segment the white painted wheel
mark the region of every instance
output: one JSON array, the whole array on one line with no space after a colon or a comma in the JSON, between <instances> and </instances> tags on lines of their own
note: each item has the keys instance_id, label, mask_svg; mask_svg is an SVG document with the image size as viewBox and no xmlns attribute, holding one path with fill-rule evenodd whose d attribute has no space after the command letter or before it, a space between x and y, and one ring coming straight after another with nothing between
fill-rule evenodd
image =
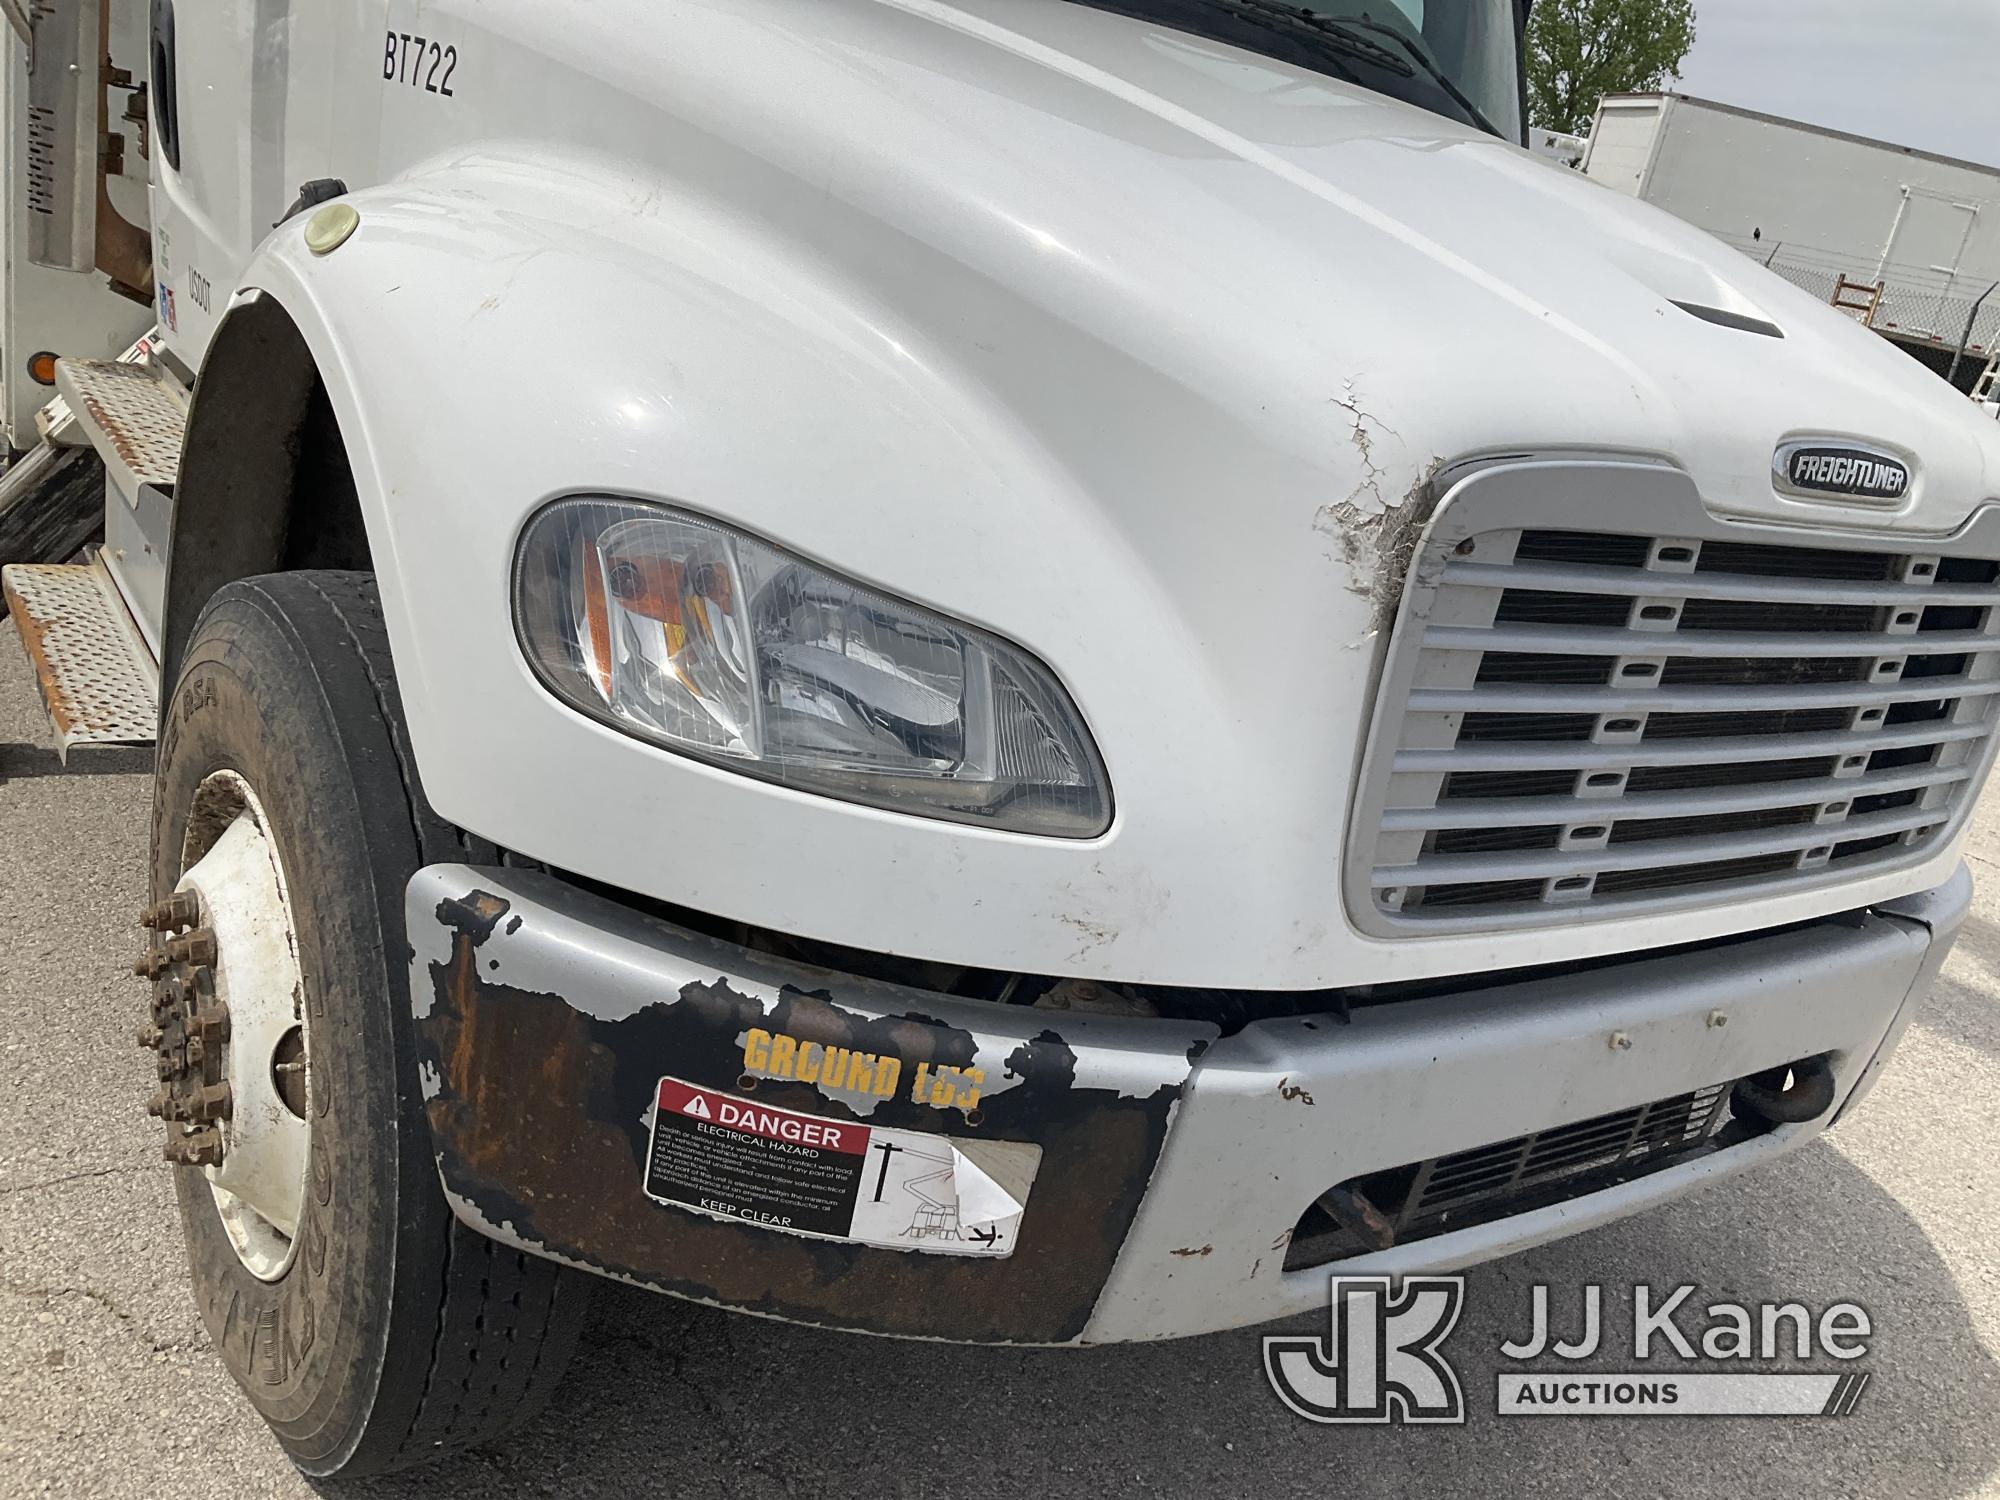
<instances>
[{"instance_id":1,"label":"white painted wheel","mask_svg":"<svg viewBox=\"0 0 2000 1500\"><path fill-rule=\"evenodd\" d=\"M295 930L282 862L254 789L234 771L216 771L198 788L182 857L187 866L176 890L194 894L215 941L214 988L228 1015L228 1037L221 1045L232 1107L220 1124L223 1150L219 1164L203 1167L228 1239L247 1270L263 1281L275 1281L292 1265L305 1200L311 1117L306 1051L310 1044Z\"/></svg>"},{"instance_id":2,"label":"white painted wheel","mask_svg":"<svg viewBox=\"0 0 2000 1500\"><path fill-rule=\"evenodd\" d=\"M164 1127L196 1303L219 1358L296 1463L314 1478L358 1478L424 1460L518 1427L548 1394L575 1346L588 1279L475 1233L452 1216L432 1157L411 1002L404 889L423 865L466 857L473 844L432 812L414 775L379 598L370 576L317 570L240 580L214 594L186 640L158 740L145 945L134 971L150 981L149 1016L135 1038L152 1053L160 1085L147 1106Z\"/></svg>"}]
</instances>

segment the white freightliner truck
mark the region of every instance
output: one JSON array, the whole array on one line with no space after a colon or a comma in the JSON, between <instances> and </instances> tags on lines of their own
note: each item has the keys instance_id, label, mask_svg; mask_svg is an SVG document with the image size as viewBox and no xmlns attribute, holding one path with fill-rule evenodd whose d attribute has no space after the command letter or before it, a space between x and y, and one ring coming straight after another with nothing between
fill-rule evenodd
<instances>
[{"instance_id":1,"label":"white freightliner truck","mask_svg":"<svg viewBox=\"0 0 2000 1500\"><path fill-rule=\"evenodd\" d=\"M33 95L26 263L148 297L159 326L130 350L129 298L78 332L1 501L32 507L55 454L100 453L108 480L101 551L10 566L6 593L65 749L158 734L145 1023L198 1301L226 1363L308 1473L363 1474L506 1430L560 1372L592 1271L735 1309L872 1333L1053 1346L1196 1335L1323 1306L1329 1274L1457 1268L1631 1212L1795 1148L1855 1105L1884 1064L1966 911L1963 828L1991 761L2000 657L2000 428L1872 334L1682 223L1538 163L1524 149L1518 0L606 0L40 1L20 7L8 87ZM150 180L149 260L104 269L111 168ZM102 89L44 71L104 58Z\"/></svg>"}]
</instances>

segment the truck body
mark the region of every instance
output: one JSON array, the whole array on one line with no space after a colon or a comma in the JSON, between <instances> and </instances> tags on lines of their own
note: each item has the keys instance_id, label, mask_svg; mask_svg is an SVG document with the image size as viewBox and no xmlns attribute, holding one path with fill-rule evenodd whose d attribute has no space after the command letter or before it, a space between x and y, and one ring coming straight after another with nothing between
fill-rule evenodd
<instances>
[{"instance_id":1,"label":"truck body","mask_svg":"<svg viewBox=\"0 0 2000 1500\"><path fill-rule=\"evenodd\" d=\"M1966 390L2000 349L2000 220L2000 169L1676 93L1610 96L1599 105L1582 169L1586 176L1693 223L1827 301L1840 296L1882 333L1944 371L1963 347L1957 370Z\"/></svg>"},{"instance_id":2,"label":"truck body","mask_svg":"<svg viewBox=\"0 0 2000 1500\"><path fill-rule=\"evenodd\" d=\"M1965 914L1964 823L1990 767L2000 671L2000 430L1866 330L1674 217L1538 163L1522 146L1519 4L1359 8L1057 0L715 0L677 5L154 3L149 140L156 339L125 364L64 359L54 428L106 457L106 550L88 565L9 567L7 591L66 749L117 738L77 709L105 669L46 598L90 584L159 730L147 1025L201 1302L226 1358L308 1471L355 1474L424 1452L433 1378L404 1393L398 1371L455 1340L469 1263L552 1343L578 1269L765 1315L883 1334L1049 1345L1184 1337L1318 1305L1330 1275L1456 1269L1640 1209L1800 1146L1867 1093ZM391 1248L448 1289L342 1273ZM130 442L139 406L175 432L168 459ZM491 1435L512 1408L499 1398L448 1440Z\"/></svg>"}]
</instances>

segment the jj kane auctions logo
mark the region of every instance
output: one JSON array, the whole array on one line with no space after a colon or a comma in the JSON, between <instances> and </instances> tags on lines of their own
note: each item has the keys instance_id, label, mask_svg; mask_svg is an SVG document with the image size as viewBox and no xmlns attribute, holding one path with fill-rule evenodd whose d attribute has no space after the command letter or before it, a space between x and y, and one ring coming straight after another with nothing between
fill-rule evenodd
<instances>
[{"instance_id":1,"label":"jj kane auctions logo","mask_svg":"<svg viewBox=\"0 0 2000 1500\"><path fill-rule=\"evenodd\" d=\"M1692 1305L1695 1288L1684 1284L1663 1295L1644 1284L1633 1288L1630 1351L1637 1370L1607 1372L1572 1368L1606 1350L1603 1289L1592 1284L1581 1289L1582 1328L1573 1340L1554 1336L1547 1286L1532 1287L1528 1335L1500 1343L1498 1353L1509 1362L1534 1361L1540 1369L1502 1369L1496 1377L1496 1411L1505 1416L1845 1415L1855 1409L1871 1377L1867 1371L1683 1370L1665 1361L1768 1363L1828 1359L1848 1364L1866 1355L1872 1327L1867 1311L1849 1301L1830 1305L1816 1315L1802 1303ZM1467 1405L1458 1373L1443 1351L1466 1305L1463 1277L1331 1277L1331 1320L1325 1336L1267 1336L1263 1341L1265 1373L1279 1399L1298 1416L1315 1423L1464 1423Z\"/></svg>"}]
</instances>

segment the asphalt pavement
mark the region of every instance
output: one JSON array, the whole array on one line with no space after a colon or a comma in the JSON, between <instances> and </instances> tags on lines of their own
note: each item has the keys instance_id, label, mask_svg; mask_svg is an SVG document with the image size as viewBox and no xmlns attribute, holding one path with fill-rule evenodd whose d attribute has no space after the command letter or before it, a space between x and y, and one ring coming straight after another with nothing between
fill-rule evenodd
<instances>
[{"instance_id":1,"label":"asphalt pavement","mask_svg":"<svg viewBox=\"0 0 2000 1500\"><path fill-rule=\"evenodd\" d=\"M316 1487L331 1497L644 1496L965 1497L1512 1495L2000 1497L2000 965L2000 803L1990 799L1971 846L1982 893L1958 950L1874 1096L1856 1117L1788 1158L1636 1219L1473 1271L1451 1349L1472 1399L1465 1427L1315 1427L1284 1411L1263 1378L1258 1331L1141 1348L1021 1352L856 1338L724 1314L606 1283L567 1381L547 1413L507 1442L385 1481ZM144 1010L142 986L129 973L143 888L150 756L121 751L61 769L10 624L0 627L0 1318L0 1494L188 1499L310 1495L211 1351L187 1290L177 1213L155 1123L142 1114L152 1071L130 1037ZM1551 1285L1560 1321L1575 1324L1577 1287L1697 1284L1695 1300L1857 1302L1871 1314L1870 1385L1851 1416L1784 1419L1496 1418L1491 1398L1500 1342L1526 1333L1531 1286ZM1607 1293L1607 1328L1629 1328L1621 1296ZM1630 1368L1625 1347L1595 1364Z\"/></svg>"}]
</instances>

